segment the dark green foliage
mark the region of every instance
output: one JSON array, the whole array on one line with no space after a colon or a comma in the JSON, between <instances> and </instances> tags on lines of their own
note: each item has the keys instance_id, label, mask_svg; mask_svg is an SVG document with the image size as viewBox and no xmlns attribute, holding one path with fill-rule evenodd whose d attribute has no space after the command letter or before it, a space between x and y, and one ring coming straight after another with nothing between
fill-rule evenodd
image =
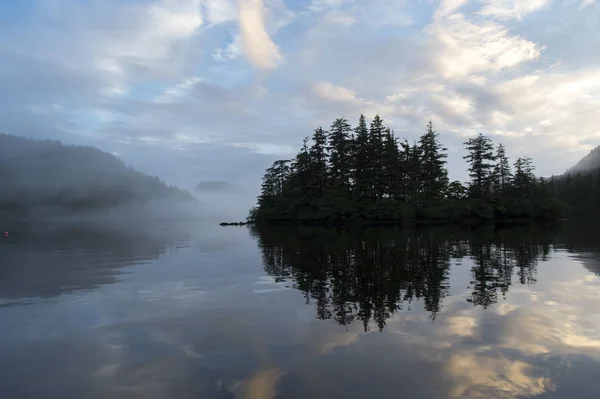
<instances>
[{"instance_id":1,"label":"dark green foliage","mask_svg":"<svg viewBox=\"0 0 600 399\"><path fill-rule=\"evenodd\" d=\"M438 133L434 131L432 122L430 121L427 126L427 132L419 139L420 155L420 165L422 188L422 193L425 201L429 201L441 198L448 183L448 172L445 168L446 160L447 155L443 152L447 150L438 142Z\"/></svg>"},{"instance_id":2,"label":"dark green foliage","mask_svg":"<svg viewBox=\"0 0 600 399\"><path fill-rule=\"evenodd\" d=\"M255 221L262 222L289 222L324 223L350 221L367 221L405 223L443 223L461 221L484 221L522 219L556 219L564 214L564 205L556 199L556 193L547 182L535 179L531 158L519 158L515 164L515 174L513 178L503 145L499 146L496 153L491 139L481 134L465 142L471 180L468 188L458 181L449 184L445 150L431 121L427 124L426 130L417 143L399 142L380 117L376 115L369 127L362 114L354 131L345 118L335 119L328 134L320 128L315 131L310 149L306 139L302 148L293 161L278 161L264 174L261 194L258 199L258 208L251 212Z\"/></svg>"},{"instance_id":3,"label":"dark green foliage","mask_svg":"<svg viewBox=\"0 0 600 399\"><path fill-rule=\"evenodd\" d=\"M351 134L352 130L351 126L345 118L337 118L331 126L329 136L329 175L333 187L340 191L340 195L345 195L349 193L350 189L350 183L352 167L352 151L353 143L351 139Z\"/></svg>"},{"instance_id":4,"label":"dark green foliage","mask_svg":"<svg viewBox=\"0 0 600 399\"><path fill-rule=\"evenodd\" d=\"M468 154L464 158L469 164L469 175L471 178L470 188L472 196L483 200L489 198L491 191L493 178L494 162L496 158L494 154L494 147L491 139L480 133L476 137L468 140L465 144Z\"/></svg>"},{"instance_id":5,"label":"dark green foliage","mask_svg":"<svg viewBox=\"0 0 600 399\"><path fill-rule=\"evenodd\" d=\"M364 115L361 114L358 125L355 129L354 156L354 187L355 199L360 202L367 198L372 189L370 175L371 175L369 154L370 150L369 145L369 132Z\"/></svg>"},{"instance_id":6,"label":"dark green foliage","mask_svg":"<svg viewBox=\"0 0 600 399\"><path fill-rule=\"evenodd\" d=\"M545 190L554 194L562 201L568 204L569 207L568 214L570 218L581 219L597 218L600 217L600 168L582 172L578 172L574 174L568 173L562 176L557 177L553 176L549 181L545 183Z\"/></svg>"},{"instance_id":7,"label":"dark green foliage","mask_svg":"<svg viewBox=\"0 0 600 399\"><path fill-rule=\"evenodd\" d=\"M158 178L146 175L127 166L117 157L94 148L64 145L57 141L39 141L0 134L0 211L14 217L24 217L30 215L35 210L70 212L96 210L131 204L142 204L155 199L170 199L194 202L196 198L189 192L161 182Z\"/></svg>"},{"instance_id":8,"label":"dark green foliage","mask_svg":"<svg viewBox=\"0 0 600 399\"><path fill-rule=\"evenodd\" d=\"M509 159L506 155L504 146L501 144L499 144L496 153L496 165L494 169L493 182L493 189L496 194L501 197L505 194L507 189L510 185L513 177L510 166Z\"/></svg>"}]
</instances>

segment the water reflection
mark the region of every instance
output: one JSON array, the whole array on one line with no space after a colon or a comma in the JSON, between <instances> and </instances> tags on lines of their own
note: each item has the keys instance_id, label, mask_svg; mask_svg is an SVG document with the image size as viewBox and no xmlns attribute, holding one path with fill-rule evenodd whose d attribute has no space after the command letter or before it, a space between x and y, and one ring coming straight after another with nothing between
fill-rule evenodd
<instances>
[{"instance_id":1,"label":"water reflection","mask_svg":"<svg viewBox=\"0 0 600 399\"><path fill-rule=\"evenodd\" d=\"M280 281L291 279L295 287L303 292L307 303L315 301L318 319L333 319L345 326L359 319L367 332L372 319L382 331L387 320L399 311L408 310L415 299L420 299L433 320L442 307L443 300L449 293L448 278L452 264L460 263L465 257L472 260L469 302L485 308L498 302L498 295L506 296L516 274L518 284L530 285L536 283L537 263L548 259L552 249L551 240L558 230L556 226L546 226L496 231L493 227L470 230L443 228L432 228L417 230L373 228L341 230L330 228L254 228L262 253L265 271Z\"/></svg>"},{"instance_id":2,"label":"water reflection","mask_svg":"<svg viewBox=\"0 0 600 399\"><path fill-rule=\"evenodd\" d=\"M5 305L15 303L14 300L40 297L45 298L57 297L65 293L81 290L90 290L100 286L117 282L120 275L126 267L155 260L162 254L183 245L190 236L190 229L184 225L172 226L165 224L104 225L99 223L63 223L59 225L39 224L10 229L9 235L0 239L0 300Z\"/></svg>"},{"instance_id":3,"label":"water reflection","mask_svg":"<svg viewBox=\"0 0 600 399\"><path fill-rule=\"evenodd\" d=\"M587 261L597 262L599 245L579 228L574 230L549 228L471 229L428 228L415 231L387 228L348 230L300 228L245 229L218 229L193 234L193 238L122 236L116 244L102 234L86 246L77 234L51 245L25 236L9 245L12 252L32 252L43 247L45 258L67 258L80 251L87 272L68 274L71 286L85 286L85 281L103 273L105 262L126 266L141 259L141 265L117 268L113 283L86 289L71 290L51 301L39 298L41 288L32 291L24 277L12 289L12 298L38 293L29 306L0 306L0 398L138 398L276 399L333 398L382 399L400 397L432 399L447 398L599 398L600 365L600 279ZM0 258L15 277L18 266L28 268L25 256L4 263L8 243L4 241ZM63 259L52 267L76 267L76 262Z\"/></svg>"}]
</instances>

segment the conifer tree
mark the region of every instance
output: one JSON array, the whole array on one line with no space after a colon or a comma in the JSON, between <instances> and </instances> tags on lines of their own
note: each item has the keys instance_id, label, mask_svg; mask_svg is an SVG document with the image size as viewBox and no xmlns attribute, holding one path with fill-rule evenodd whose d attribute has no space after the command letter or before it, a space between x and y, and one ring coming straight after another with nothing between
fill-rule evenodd
<instances>
[{"instance_id":1,"label":"conifer tree","mask_svg":"<svg viewBox=\"0 0 600 399\"><path fill-rule=\"evenodd\" d=\"M514 180L514 187L517 194L520 198L526 198L532 195L536 180L534 173L534 168L533 163L531 158L527 157L519 157L515 162L514 167L515 171Z\"/></svg>"},{"instance_id":2,"label":"conifer tree","mask_svg":"<svg viewBox=\"0 0 600 399\"><path fill-rule=\"evenodd\" d=\"M392 198L398 198L401 179L400 156L396 139L392 131L388 128L386 128L384 136L383 172L383 176L385 188L385 195L386 195Z\"/></svg>"},{"instance_id":3,"label":"conifer tree","mask_svg":"<svg viewBox=\"0 0 600 399\"><path fill-rule=\"evenodd\" d=\"M438 134L434 129L431 120L427 125L427 130L425 134L420 137L419 143L420 155L421 182L424 197L431 200L438 198L444 193L448 183L448 172L445 168L446 163L445 159L447 156L444 151L448 150L442 146L438 139Z\"/></svg>"},{"instance_id":4,"label":"conifer tree","mask_svg":"<svg viewBox=\"0 0 600 399\"><path fill-rule=\"evenodd\" d=\"M496 165L494 171L494 191L495 191L501 194L505 193L507 189L511 183L512 175L509 159L506 155L505 148L502 144L499 144L496 153Z\"/></svg>"},{"instance_id":5,"label":"conifer tree","mask_svg":"<svg viewBox=\"0 0 600 399\"><path fill-rule=\"evenodd\" d=\"M349 190L349 186L351 177L352 165L352 146L351 135L352 129L346 118L337 118L331 126L329 136L329 145L328 149L330 153L329 162L329 175L332 180L333 185L340 189Z\"/></svg>"},{"instance_id":6,"label":"conifer tree","mask_svg":"<svg viewBox=\"0 0 600 399\"><path fill-rule=\"evenodd\" d=\"M327 167L328 158L327 149L327 133L320 127L314 131L312 138L312 145L309 150L309 154L312 168L313 169L312 178L312 189L315 193L316 196L321 196L325 193L327 182L327 176L328 172Z\"/></svg>"},{"instance_id":7,"label":"conifer tree","mask_svg":"<svg viewBox=\"0 0 600 399\"><path fill-rule=\"evenodd\" d=\"M469 164L468 172L471 179L470 189L472 197L483 199L489 196L491 187L495 157L493 144L490 138L480 133L475 137L468 140L465 144L468 154L464 158Z\"/></svg>"},{"instance_id":8,"label":"conifer tree","mask_svg":"<svg viewBox=\"0 0 600 399\"><path fill-rule=\"evenodd\" d=\"M361 114L358 125L355 129L354 152L354 184L357 199L363 199L368 197L371 189L369 178L370 178L370 165L368 156L370 151L369 146L369 132L364 115Z\"/></svg>"},{"instance_id":9,"label":"conifer tree","mask_svg":"<svg viewBox=\"0 0 600 399\"><path fill-rule=\"evenodd\" d=\"M385 129L383 122L379 115L376 115L371 123L369 134L369 151L367 156L369 160L369 172L368 176L370 183L371 191L373 199L382 198L385 191L385 180L383 176L383 166L384 140L383 140Z\"/></svg>"}]
</instances>

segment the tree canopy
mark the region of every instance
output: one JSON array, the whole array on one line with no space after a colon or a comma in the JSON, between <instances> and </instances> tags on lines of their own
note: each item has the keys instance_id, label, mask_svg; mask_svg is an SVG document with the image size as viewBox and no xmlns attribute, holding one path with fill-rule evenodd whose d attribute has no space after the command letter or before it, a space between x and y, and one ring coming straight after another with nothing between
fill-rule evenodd
<instances>
[{"instance_id":1,"label":"tree canopy","mask_svg":"<svg viewBox=\"0 0 600 399\"><path fill-rule=\"evenodd\" d=\"M535 176L531 158L519 157L511 167L504 145L495 146L491 138L481 133L465 142L466 159L470 182L449 181L446 165L447 150L442 144L432 122L427 123L424 132L416 142L410 143L406 140L399 141L378 115L369 123L362 114L355 129L345 118L335 119L328 132L320 127L316 129L311 139L306 138L300 151L294 159L276 161L265 173L257 207L251 211L249 218L258 222L300 222L323 223L356 220L403 223L472 220L554 219L562 217L566 208L550 185L546 181Z\"/></svg>"}]
</instances>

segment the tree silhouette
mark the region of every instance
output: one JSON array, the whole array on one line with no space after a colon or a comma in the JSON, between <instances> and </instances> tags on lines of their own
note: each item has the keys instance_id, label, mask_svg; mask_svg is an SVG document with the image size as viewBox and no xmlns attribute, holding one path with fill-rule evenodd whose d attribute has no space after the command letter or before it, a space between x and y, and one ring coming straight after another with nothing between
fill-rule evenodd
<instances>
[{"instance_id":1,"label":"tree silhouette","mask_svg":"<svg viewBox=\"0 0 600 399\"><path fill-rule=\"evenodd\" d=\"M414 230L387 228L340 229L321 227L269 227L258 225L253 228L262 252L265 271L280 281L292 281L295 288L303 292L307 303L316 305L317 318L325 320L332 319L341 325L347 326L359 321L367 332L373 324L380 330L384 329L389 319L399 312L409 311L417 300L434 320L443 309L443 301L450 291L448 278L452 264L466 258L471 260L471 293L467 300L477 306L488 307L499 301L499 295L506 296L515 277L520 284L535 284L536 263L549 257L552 228L540 229L523 228L506 231L490 229L460 230L440 227Z\"/></svg>"},{"instance_id":2,"label":"tree silhouette","mask_svg":"<svg viewBox=\"0 0 600 399\"><path fill-rule=\"evenodd\" d=\"M504 147L500 145L495 153L491 138L480 134L465 143L471 179L467 191L460 181L449 183L445 150L431 121L417 142L399 141L377 114L369 125L362 114L354 130L345 118L335 119L328 133L320 128L315 130L310 148L306 139L293 161L278 160L265 172L257 209L251 212L254 220L259 223L299 222L338 223L351 220L404 223L446 223L467 220L484 221L518 219L538 220L561 218L566 207L556 198L560 191L544 181L537 180L533 174L533 166L529 158L519 158L515 164L515 175L513 179Z\"/></svg>"}]
</instances>

